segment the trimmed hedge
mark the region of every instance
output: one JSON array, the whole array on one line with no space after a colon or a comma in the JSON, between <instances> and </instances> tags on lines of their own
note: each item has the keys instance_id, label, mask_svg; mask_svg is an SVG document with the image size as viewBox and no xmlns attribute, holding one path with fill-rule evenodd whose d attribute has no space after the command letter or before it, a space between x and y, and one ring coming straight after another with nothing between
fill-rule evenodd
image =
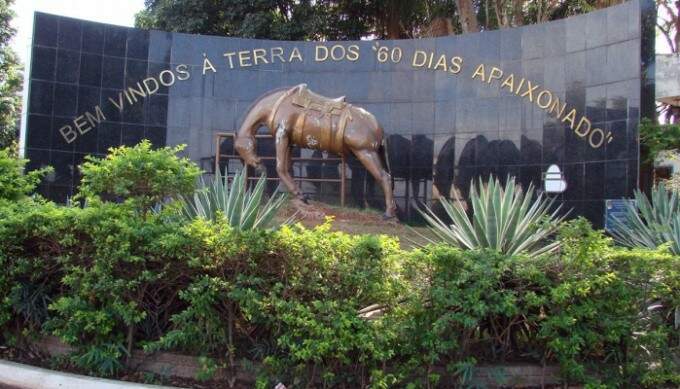
<instances>
[{"instance_id":1,"label":"trimmed hedge","mask_svg":"<svg viewBox=\"0 0 680 389\"><path fill-rule=\"evenodd\" d=\"M314 381L330 385L379 386L412 383L422 387L437 383L443 365L464 384L475 364L520 361L561 364L567 381L653 386L678 382L678 331L674 329L674 308L680 306L680 259L662 251L620 249L582 220L565 224L561 230L562 253L537 259L479 251L466 251L441 245L402 252L396 239L384 236L356 236L330 231L328 223L313 229L295 226L270 231L238 232L227 225L199 220L183 225L162 212L141 217L133 204L91 202L84 208L60 206L41 200L0 203L0 289L3 297L0 313L6 343L20 345L22 337L37 333L53 334L78 349L67 362L97 375L116 375L131 347L177 351L203 356L204 370L199 378L208 378L217 366L229 368L244 360L260 362L258 374L263 385L279 381L296 384ZM382 314L371 320L361 318L357 311L375 304Z\"/></svg>"}]
</instances>

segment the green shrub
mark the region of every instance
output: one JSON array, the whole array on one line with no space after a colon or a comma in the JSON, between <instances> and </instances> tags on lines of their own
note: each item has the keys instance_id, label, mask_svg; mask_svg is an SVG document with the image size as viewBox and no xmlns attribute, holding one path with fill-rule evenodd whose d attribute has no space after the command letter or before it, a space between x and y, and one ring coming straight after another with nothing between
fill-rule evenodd
<instances>
[{"instance_id":1,"label":"green shrub","mask_svg":"<svg viewBox=\"0 0 680 389\"><path fill-rule=\"evenodd\" d=\"M644 153L646 163L654 163L655 159L663 152L677 150L680 145L680 125L676 124L659 124L647 118L642 118L640 125L640 139L646 153Z\"/></svg>"},{"instance_id":2,"label":"green shrub","mask_svg":"<svg viewBox=\"0 0 680 389\"><path fill-rule=\"evenodd\" d=\"M562 225L560 231L561 255L536 258L506 255L487 250L466 251L445 245L435 245L414 251L404 264L404 274L412 287L395 325L402 341L396 355L409 358L401 365L400 378L423 385L437 381L444 372L457 376L462 385L476 385L469 380L477 360L487 363L526 360L542 363L559 363L568 382L600 382L616 386L657 385L680 381L678 337L673 318L680 294L678 273L680 258L661 252L646 250L630 250L613 247L611 239L592 229L583 218Z\"/></svg>"},{"instance_id":3,"label":"green shrub","mask_svg":"<svg viewBox=\"0 0 680 389\"><path fill-rule=\"evenodd\" d=\"M678 336L669 317L680 299L678 273L680 258L661 251L623 249L614 247L611 240L598 231L594 231L583 218L566 224L559 233L564 253L550 264L550 276L554 279L547 307L551 310L542 323L539 334L561 365L566 377L582 382L589 379L602 380L618 386L635 386L659 380L670 382L680 380L680 375L663 375L663 370L677 371L680 366Z\"/></svg>"},{"instance_id":4,"label":"green shrub","mask_svg":"<svg viewBox=\"0 0 680 389\"><path fill-rule=\"evenodd\" d=\"M172 317L173 329L156 342L147 343L147 350L177 348L215 357L220 366L231 368L238 359L245 358L263 362L262 372L272 379L305 382L320 380L328 384L354 384L392 356L389 346L390 335L380 321L367 321L360 318L357 311L368 305L393 303L402 285L396 276L395 263L390 259L398 250L398 243L384 237L352 237L346 234L329 231L328 224L308 230L300 226L284 226L278 231L243 232L223 226L211 225L199 220L191 224L188 229L198 240L216 234L211 240L216 250L204 254L193 266L201 275L179 295L188 305L185 310Z\"/></svg>"},{"instance_id":5,"label":"green shrub","mask_svg":"<svg viewBox=\"0 0 680 389\"><path fill-rule=\"evenodd\" d=\"M61 259L64 272L61 282L66 290L50 304L51 316L44 328L71 345L78 346L80 356L93 352L93 348L108 350L105 355L123 356L118 352L111 354L111 350L127 349L128 354L135 343L135 339L158 335L163 322L158 317L167 314L165 305L157 306L157 302L166 299L173 300L179 292L173 283L186 268L186 259L181 252L169 251L161 242L180 239L175 232L180 226L169 223L158 214L139 219L134 206L128 204L96 203L79 211L79 219L69 232L78 239L72 246L67 246L73 253ZM112 372L107 366L91 366L87 363L100 361L95 357L75 359L82 367L105 375Z\"/></svg>"},{"instance_id":6,"label":"green shrub","mask_svg":"<svg viewBox=\"0 0 680 389\"><path fill-rule=\"evenodd\" d=\"M406 339L402 353L411 357L404 366L408 369L404 374L424 385L429 381L437 381L441 372L437 373L436 366L445 366L449 372L457 373L464 385L473 384L464 380L464 367L478 361L493 362L522 359L525 354L540 360L542 351L536 337L541 314L548 298L547 293L550 283L542 270L541 262L521 256L510 256L490 250L465 251L446 245L434 245L413 252L406 265L406 274L413 284L418 286L408 300L406 308L400 321L402 339Z\"/></svg>"},{"instance_id":7,"label":"green shrub","mask_svg":"<svg viewBox=\"0 0 680 389\"><path fill-rule=\"evenodd\" d=\"M169 224L159 216L139 218L135 208L128 204L96 203L84 208L58 206L49 202L27 201L0 206L0 262L7 270L0 278L0 289L3 294L1 319L4 324L21 323L22 328L54 334L78 349L73 361L85 369L102 374L111 374L119 364L112 364L96 355L122 356L124 354L105 352L121 348L129 350L138 337L159 336L159 315L164 315L164 308L155 306L157 302L165 299L172 300L179 291L174 289L173 281L185 268L186 258L174 251L167 252L159 242L176 239L177 225ZM16 327L8 326L4 330L11 330Z\"/></svg>"},{"instance_id":8,"label":"green shrub","mask_svg":"<svg viewBox=\"0 0 680 389\"><path fill-rule=\"evenodd\" d=\"M80 196L84 198L97 198L105 200L129 200L135 203L138 208L145 211L166 198L192 193L200 171L196 165L186 158L180 158L175 155L183 150L184 146L168 147L153 150L150 141L145 140L133 147L122 146L110 149L108 155L102 159L92 156L86 156L86 162L81 166L82 180L80 188Z\"/></svg>"},{"instance_id":9,"label":"green shrub","mask_svg":"<svg viewBox=\"0 0 680 389\"><path fill-rule=\"evenodd\" d=\"M524 194L521 187L515 184L514 178L510 178L504 187L497 178L490 177L487 183L480 179L478 188L472 181L470 195L472 211L469 217L464 205L458 202L450 202L442 197L440 203L451 221L450 225L438 217L430 208L418 209L429 225L439 241L467 249L489 249L502 253L511 255L525 253L531 256L536 256L553 251L557 248L559 242L550 242L549 239L563 218L558 216L561 207L551 210L552 202L539 195L534 200L532 184Z\"/></svg>"},{"instance_id":10,"label":"green shrub","mask_svg":"<svg viewBox=\"0 0 680 389\"><path fill-rule=\"evenodd\" d=\"M69 226L75 225L77 219L73 209L42 200L23 199L17 202L0 202L0 265L4 270L0 275L0 327L6 340L13 338L13 334L6 331L9 327L14 330L21 328L27 331L38 331L49 317L48 307L53 297L59 293L63 269L60 261L66 253L64 247L72 245L73 237L68 231Z\"/></svg>"},{"instance_id":11,"label":"green shrub","mask_svg":"<svg viewBox=\"0 0 680 389\"><path fill-rule=\"evenodd\" d=\"M17 156L17 151L6 147L6 149L0 149L0 200L7 200L16 201L32 193L44 175L53 170L50 168L45 168L25 173L25 166L28 161Z\"/></svg>"},{"instance_id":12,"label":"green shrub","mask_svg":"<svg viewBox=\"0 0 680 389\"><path fill-rule=\"evenodd\" d=\"M311 229L296 225L273 230L237 230L222 219L211 221L201 218L185 222L169 215L172 207L140 218L136 204L92 201L82 208L61 206L42 200L23 199L17 202L0 202L0 289L0 322L5 344L20 345L27 335L54 334L77 349L68 358L70 365L102 376L119 374L132 348L181 352L202 357L201 379L211 378L220 367L233 374L237 366L249 366L258 376L258 384L266 387L279 381L291 386L373 387L447 385L452 374L460 385L473 385L475 365L511 362L560 363L566 382L653 387L678 385L680 353L675 308L680 305L680 258L662 250L616 248L611 240L581 219L564 224L559 231L560 251L536 258L503 254L493 250L465 250L441 244L406 252L399 250L397 240L383 236L357 236L330 231L330 223Z\"/></svg>"}]
</instances>

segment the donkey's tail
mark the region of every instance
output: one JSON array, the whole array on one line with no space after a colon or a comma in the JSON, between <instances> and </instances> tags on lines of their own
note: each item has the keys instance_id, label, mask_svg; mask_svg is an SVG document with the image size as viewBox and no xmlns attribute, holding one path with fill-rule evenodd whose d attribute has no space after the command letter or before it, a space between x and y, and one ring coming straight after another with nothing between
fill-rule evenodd
<instances>
[{"instance_id":1,"label":"donkey's tail","mask_svg":"<svg viewBox=\"0 0 680 389\"><path fill-rule=\"evenodd\" d=\"M391 174L391 169L389 159L388 141L388 137L383 137L383 139L380 147L379 148L378 153L380 156L383 164L387 172Z\"/></svg>"}]
</instances>

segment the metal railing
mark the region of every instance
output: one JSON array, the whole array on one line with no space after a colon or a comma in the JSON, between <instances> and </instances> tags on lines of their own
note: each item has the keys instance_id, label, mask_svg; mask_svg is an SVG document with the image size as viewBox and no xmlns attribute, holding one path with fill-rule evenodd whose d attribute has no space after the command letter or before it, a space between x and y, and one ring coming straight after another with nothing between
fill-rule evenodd
<instances>
[{"instance_id":1,"label":"metal railing","mask_svg":"<svg viewBox=\"0 0 680 389\"><path fill-rule=\"evenodd\" d=\"M345 206L345 199L346 163L344 155L340 157L331 157L329 153L329 158L307 157L291 157L292 164L303 162L339 162L340 174L340 178L315 178L296 176L291 177L299 184L303 182L332 183L340 183L340 202L341 206ZM223 141L228 138L232 138L232 146L236 134L231 132L220 132L215 135L215 162L214 171L222 173L230 180L232 176L229 173L229 160L239 160L243 166L247 169L247 176L248 180L256 180L260 178L256 176L251 176L251 168L247 166L239 155L232 150L232 154L223 154L221 146ZM257 139L272 139L273 137L268 134L259 134L254 136ZM262 161L271 160L276 160L276 156L258 156ZM279 176L275 177L267 177L266 180L280 181ZM225 161L225 171L221 172L221 162Z\"/></svg>"}]
</instances>

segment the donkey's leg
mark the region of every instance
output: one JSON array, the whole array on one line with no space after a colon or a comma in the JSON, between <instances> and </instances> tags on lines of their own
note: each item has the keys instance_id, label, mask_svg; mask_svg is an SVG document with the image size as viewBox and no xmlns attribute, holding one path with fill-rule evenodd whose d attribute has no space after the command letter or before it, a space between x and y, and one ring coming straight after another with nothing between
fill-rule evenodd
<instances>
[{"instance_id":1,"label":"donkey's leg","mask_svg":"<svg viewBox=\"0 0 680 389\"><path fill-rule=\"evenodd\" d=\"M246 165L250 165L254 168L260 173L265 171L260 159L255 153L255 138L251 135L247 135L237 134L234 145L234 147L237 152L243 159Z\"/></svg>"},{"instance_id":2,"label":"donkey's leg","mask_svg":"<svg viewBox=\"0 0 680 389\"><path fill-rule=\"evenodd\" d=\"M283 126L278 126L276 134L276 170L279 177L290 193L294 195L302 200L302 194L299 188L298 188L290 174L291 159L290 152L290 142L287 131Z\"/></svg>"},{"instance_id":3,"label":"donkey's leg","mask_svg":"<svg viewBox=\"0 0 680 389\"><path fill-rule=\"evenodd\" d=\"M396 216L396 205L393 196L391 181L391 176L384 169L379 155L375 150L361 149L352 149L353 152L363 165L371 174L377 182L381 184L384 193L386 206L384 217L387 218L391 218Z\"/></svg>"}]
</instances>

